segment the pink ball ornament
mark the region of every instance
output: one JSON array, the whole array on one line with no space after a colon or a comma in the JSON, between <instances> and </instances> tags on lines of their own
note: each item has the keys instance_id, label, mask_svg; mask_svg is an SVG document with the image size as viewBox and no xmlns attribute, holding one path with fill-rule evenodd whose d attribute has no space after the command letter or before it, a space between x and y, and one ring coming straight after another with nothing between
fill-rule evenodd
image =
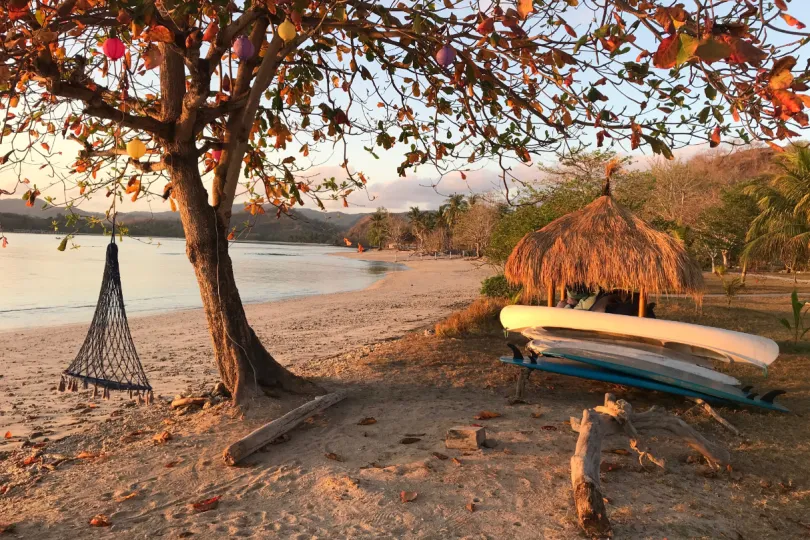
<instances>
[{"instance_id":1,"label":"pink ball ornament","mask_svg":"<svg viewBox=\"0 0 810 540\"><path fill-rule=\"evenodd\" d=\"M255 54L255 49L251 41L245 36L243 35L238 37L235 41L233 45L233 50L237 56L241 61L244 61L251 58Z\"/></svg>"},{"instance_id":2,"label":"pink ball ornament","mask_svg":"<svg viewBox=\"0 0 810 540\"><path fill-rule=\"evenodd\" d=\"M442 68L446 68L452 65L456 57L456 52L453 47L448 44L440 49L436 55L436 59L438 63Z\"/></svg>"},{"instance_id":3,"label":"pink ball ornament","mask_svg":"<svg viewBox=\"0 0 810 540\"><path fill-rule=\"evenodd\" d=\"M123 57L125 53L125 47L122 41L118 38L113 37L106 39L102 46L104 54L110 59L114 61L119 59Z\"/></svg>"},{"instance_id":4,"label":"pink ball ornament","mask_svg":"<svg viewBox=\"0 0 810 540\"><path fill-rule=\"evenodd\" d=\"M217 149L211 151L211 156L213 161L219 163L219 162L221 158L222 150Z\"/></svg>"}]
</instances>

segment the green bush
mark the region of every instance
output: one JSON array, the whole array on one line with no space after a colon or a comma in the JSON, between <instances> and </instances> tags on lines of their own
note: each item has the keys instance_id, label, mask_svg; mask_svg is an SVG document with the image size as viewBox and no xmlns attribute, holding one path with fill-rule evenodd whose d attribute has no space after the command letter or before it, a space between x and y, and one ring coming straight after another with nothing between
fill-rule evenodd
<instances>
[{"instance_id":1,"label":"green bush","mask_svg":"<svg viewBox=\"0 0 810 540\"><path fill-rule=\"evenodd\" d=\"M508 283L504 275L501 274L484 279L480 290L481 294L493 298L512 298L520 291L520 287L513 286Z\"/></svg>"}]
</instances>

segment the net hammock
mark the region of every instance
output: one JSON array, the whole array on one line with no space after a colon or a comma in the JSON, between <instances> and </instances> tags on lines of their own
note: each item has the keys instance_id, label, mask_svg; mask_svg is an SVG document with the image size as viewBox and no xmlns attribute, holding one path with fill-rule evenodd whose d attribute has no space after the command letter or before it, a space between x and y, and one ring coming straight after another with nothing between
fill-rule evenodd
<instances>
[{"instance_id":1,"label":"net hammock","mask_svg":"<svg viewBox=\"0 0 810 540\"><path fill-rule=\"evenodd\" d=\"M127 320L122 290L118 259L118 250L115 240L115 220L113 219L112 239L107 248L105 268L100 292L94 316L83 344L76 358L63 373L59 387L60 391L70 390L77 391L80 381L86 389L92 383L95 397L101 387L105 399L109 398L111 390L129 391L131 396L136 393L140 399L142 392L147 403L152 401L152 390L140 361L133 342Z\"/></svg>"}]
</instances>

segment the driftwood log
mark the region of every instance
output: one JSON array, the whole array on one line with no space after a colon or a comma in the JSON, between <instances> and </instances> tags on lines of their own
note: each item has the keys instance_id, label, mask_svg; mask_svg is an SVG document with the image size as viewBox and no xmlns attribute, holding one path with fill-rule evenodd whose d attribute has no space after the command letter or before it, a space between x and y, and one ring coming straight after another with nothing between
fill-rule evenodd
<instances>
[{"instance_id":1,"label":"driftwood log","mask_svg":"<svg viewBox=\"0 0 810 540\"><path fill-rule=\"evenodd\" d=\"M609 392L605 397L604 405L583 411L583 419L571 418L571 426L579 435L575 452L571 460L571 475L574 498L580 526L587 535L601 538L611 536L611 528L604 504L599 477L600 473L602 440L605 436L624 434L630 439L630 446L638 453L640 465L645 466L645 459L664 469L665 460L655 457L640 435L661 432L679 437L704 456L711 466L718 467L729 463L728 451L710 442L682 420L654 407L644 412L635 413L630 404L623 400L617 400Z\"/></svg>"},{"instance_id":2,"label":"driftwood log","mask_svg":"<svg viewBox=\"0 0 810 540\"><path fill-rule=\"evenodd\" d=\"M204 405L209 399L202 397L187 397L185 398L180 398L174 399L171 403L171 409L176 409L188 407L200 407Z\"/></svg>"},{"instance_id":3,"label":"driftwood log","mask_svg":"<svg viewBox=\"0 0 810 540\"><path fill-rule=\"evenodd\" d=\"M343 400L347 396L343 391L320 396L308 402L263 426L255 430L243 438L227 447L223 453L223 459L229 465L235 465L245 458L294 428L308 418Z\"/></svg>"}]
</instances>

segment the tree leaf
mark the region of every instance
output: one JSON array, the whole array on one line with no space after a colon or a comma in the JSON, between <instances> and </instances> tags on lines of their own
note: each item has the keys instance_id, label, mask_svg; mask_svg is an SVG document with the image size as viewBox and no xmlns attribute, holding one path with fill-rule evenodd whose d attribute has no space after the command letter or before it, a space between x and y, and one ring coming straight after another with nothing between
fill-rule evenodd
<instances>
[{"instance_id":1,"label":"tree leaf","mask_svg":"<svg viewBox=\"0 0 810 540\"><path fill-rule=\"evenodd\" d=\"M192 508L195 513L200 513L209 511L217 508L220 500L222 496L216 496L211 498L192 504Z\"/></svg>"},{"instance_id":2,"label":"tree leaf","mask_svg":"<svg viewBox=\"0 0 810 540\"><path fill-rule=\"evenodd\" d=\"M534 10L533 4L533 0L518 0L517 5L517 11L521 19L526 19Z\"/></svg>"},{"instance_id":3,"label":"tree leaf","mask_svg":"<svg viewBox=\"0 0 810 540\"><path fill-rule=\"evenodd\" d=\"M655 67L665 69L671 69L676 65L681 45L681 41L676 33L664 39L660 44L658 49L653 57L653 63Z\"/></svg>"},{"instance_id":4,"label":"tree leaf","mask_svg":"<svg viewBox=\"0 0 810 540\"><path fill-rule=\"evenodd\" d=\"M806 28L806 25L794 17L786 13L780 15L790 27L794 27L800 30Z\"/></svg>"},{"instance_id":5,"label":"tree leaf","mask_svg":"<svg viewBox=\"0 0 810 540\"><path fill-rule=\"evenodd\" d=\"M720 145L721 139L721 130L720 126L716 126L711 135L709 143L711 148L714 148Z\"/></svg>"},{"instance_id":6,"label":"tree leaf","mask_svg":"<svg viewBox=\"0 0 810 540\"><path fill-rule=\"evenodd\" d=\"M485 420L497 418L502 416L501 414L496 412L484 410L478 413L473 419L480 420Z\"/></svg>"},{"instance_id":7,"label":"tree leaf","mask_svg":"<svg viewBox=\"0 0 810 540\"><path fill-rule=\"evenodd\" d=\"M731 47L727 43L711 38L701 40L694 53L700 60L709 64L718 61L726 59L731 55L732 51Z\"/></svg>"},{"instance_id":8,"label":"tree leaf","mask_svg":"<svg viewBox=\"0 0 810 540\"><path fill-rule=\"evenodd\" d=\"M699 44L698 39L688 35L689 34L680 34L680 46L676 58L676 65L679 66L689 61L694 56Z\"/></svg>"},{"instance_id":9,"label":"tree leaf","mask_svg":"<svg viewBox=\"0 0 810 540\"><path fill-rule=\"evenodd\" d=\"M151 28L142 34L142 39L152 42L157 42L170 43L174 42L174 34L167 27L158 25Z\"/></svg>"},{"instance_id":10,"label":"tree leaf","mask_svg":"<svg viewBox=\"0 0 810 540\"><path fill-rule=\"evenodd\" d=\"M417 499L419 493L413 492L400 491L400 500L404 503L411 502Z\"/></svg>"},{"instance_id":11,"label":"tree leaf","mask_svg":"<svg viewBox=\"0 0 810 540\"><path fill-rule=\"evenodd\" d=\"M92 518L88 523L93 527L107 527L111 526L109 519L106 515L102 514L98 514Z\"/></svg>"}]
</instances>

